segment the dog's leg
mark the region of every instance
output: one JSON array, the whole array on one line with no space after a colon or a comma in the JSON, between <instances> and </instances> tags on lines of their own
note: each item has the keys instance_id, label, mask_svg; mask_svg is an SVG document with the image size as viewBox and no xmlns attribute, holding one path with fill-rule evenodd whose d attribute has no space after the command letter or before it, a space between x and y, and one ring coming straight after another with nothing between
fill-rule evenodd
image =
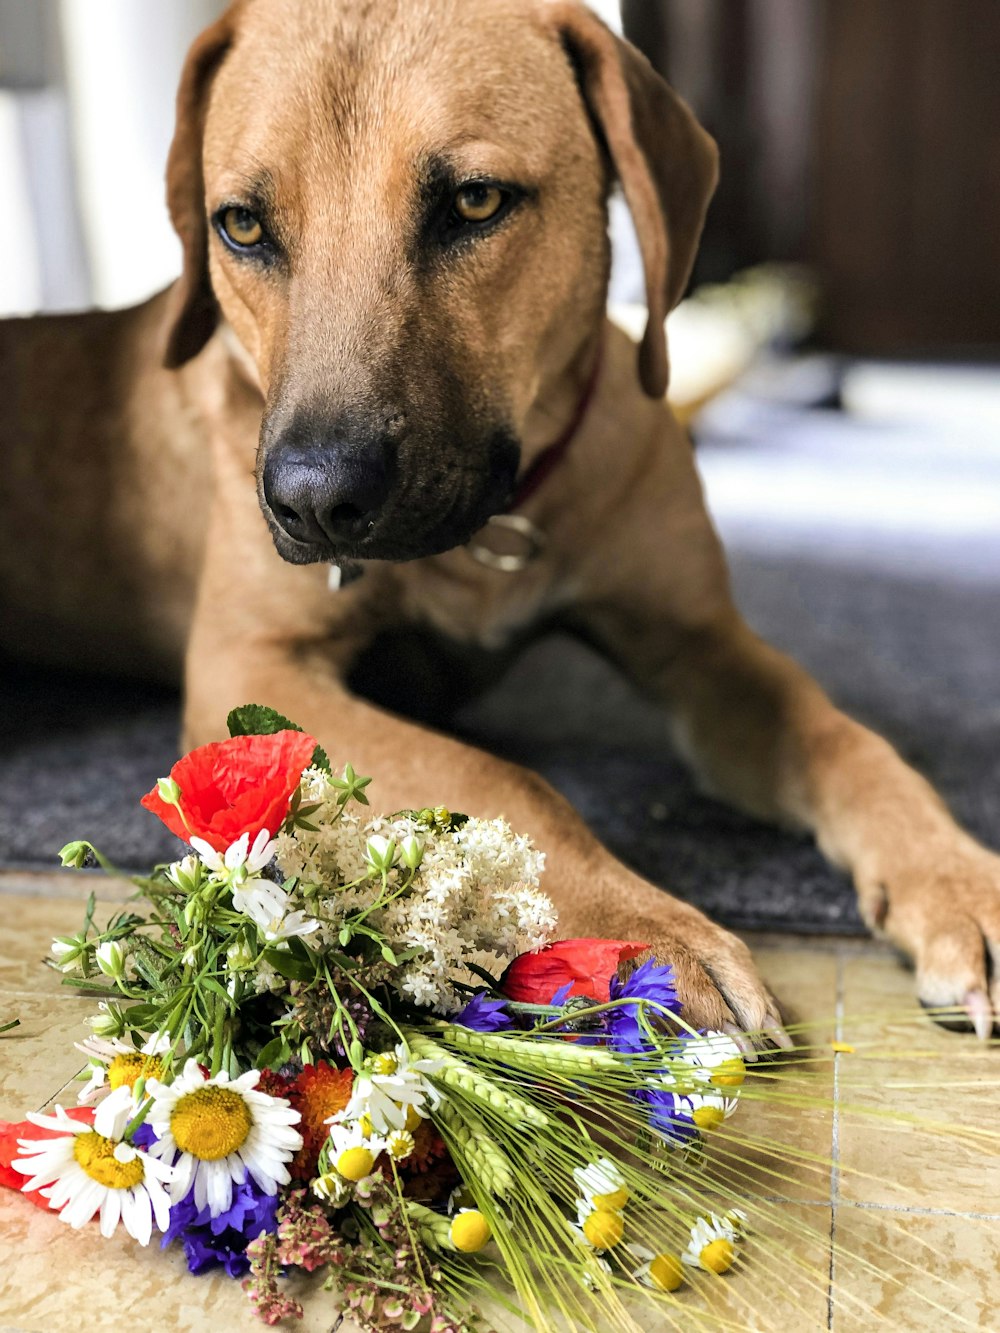
<instances>
[{"instance_id":1,"label":"dog's leg","mask_svg":"<svg viewBox=\"0 0 1000 1333\"><path fill-rule=\"evenodd\" d=\"M602 555L602 565L615 573L594 576L584 617L587 630L670 709L675 741L710 791L762 818L810 829L831 861L853 874L863 919L901 948L915 962L920 999L929 1006L964 1006L981 1036L990 1034L993 1010L1000 1011L1000 979L993 980L991 962L1000 956L1000 859L959 828L934 790L881 738L837 710L811 676L750 632L731 604L721 551L704 510L687 447L667 442L642 486L642 512L627 525L628 543Z\"/></svg>"},{"instance_id":2,"label":"dog's leg","mask_svg":"<svg viewBox=\"0 0 1000 1333\"><path fill-rule=\"evenodd\" d=\"M516 830L529 833L548 858L543 886L557 905L561 937L594 935L648 942L659 956L674 965L689 1021L700 1026L730 1026L756 1031L779 1028L777 1005L759 979L746 946L696 911L631 873L596 841L570 806L535 774L387 713L351 695L339 681L327 650L321 655L242 637L238 653L218 618L200 623L191 645L185 735L191 744L217 738L229 708L250 701L272 705L318 737L337 764L350 761L358 771L376 776L369 794L376 807L387 811L435 803L483 816L504 815Z\"/></svg>"}]
</instances>

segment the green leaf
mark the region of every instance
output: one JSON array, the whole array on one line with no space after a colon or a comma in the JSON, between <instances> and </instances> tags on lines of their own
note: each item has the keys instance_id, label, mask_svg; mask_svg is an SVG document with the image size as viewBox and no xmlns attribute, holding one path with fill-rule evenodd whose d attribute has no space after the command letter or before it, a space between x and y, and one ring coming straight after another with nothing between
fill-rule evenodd
<instances>
[{"instance_id":1,"label":"green leaf","mask_svg":"<svg viewBox=\"0 0 1000 1333\"><path fill-rule=\"evenodd\" d=\"M290 980L309 981L315 976L315 967L309 964L304 963L285 951L267 949L264 954L264 958L271 967L282 976Z\"/></svg>"},{"instance_id":2,"label":"green leaf","mask_svg":"<svg viewBox=\"0 0 1000 1333\"><path fill-rule=\"evenodd\" d=\"M235 1008L233 999L217 979L210 977L202 977L200 984L223 1000L227 1007L231 1008Z\"/></svg>"},{"instance_id":3,"label":"green leaf","mask_svg":"<svg viewBox=\"0 0 1000 1333\"><path fill-rule=\"evenodd\" d=\"M255 1062L258 1068L275 1068L287 1063L291 1060L292 1052L284 1036L277 1036L264 1046L258 1054Z\"/></svg>"},{"instance_id":4,"label":"green leaf","mask_svg":"<svg viewBox=\"0 0 1000 1333\"><path fill-rule=\"evenodd\" d=\"M234 709L228 714L227 725L231 736L254 735L271 735L284 730L303 732L303 728L272 708L258 704L247 704ZM331 772L330 760L321 746L316 746L311 761L312 766Z\"/></svg>"}]
</instances>

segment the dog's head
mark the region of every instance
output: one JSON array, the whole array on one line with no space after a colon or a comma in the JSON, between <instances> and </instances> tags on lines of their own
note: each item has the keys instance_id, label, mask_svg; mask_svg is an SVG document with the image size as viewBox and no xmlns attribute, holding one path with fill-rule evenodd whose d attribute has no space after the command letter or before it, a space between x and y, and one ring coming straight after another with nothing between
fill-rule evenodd
<instances>
[{"instance_id":1,"label":"dog's head","mask_svg":"<svg viewBox=\"0 0 1000 1333\"><path fill-rule=\"evenodd\" d=\"M715 145L649 64L580 4L527 0L240 0L194 44L184 70L168 173L168 203L184 249L184 273L174 290L166 359L174 368L198 353L223 316L253 361L266 404L257 461L259 499L281 556L297 563L353 558L410 559L461 545L509 500L527 427L558 385L583 378L600 334L609 264L605 203L613 177L619 178L634 217L644 257L650 318L638 361L643 387L654 396L667 388L664 317L684 291L716 173Z\"/></svg>"}]
</instances>

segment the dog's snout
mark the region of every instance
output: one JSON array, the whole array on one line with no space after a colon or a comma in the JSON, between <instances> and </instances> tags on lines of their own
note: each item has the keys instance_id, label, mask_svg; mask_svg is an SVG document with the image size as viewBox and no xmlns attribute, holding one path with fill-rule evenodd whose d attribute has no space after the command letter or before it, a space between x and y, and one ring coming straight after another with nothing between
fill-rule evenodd
<instances>
[{"instance_id":1,"label":"dog's snout","mask_svg":"<svg viewBox=\"0 0 1000 1333\"><path fill-rule=\"evenodd\" d=\"M354 450L332 443L305 444L292 442L277 445L269 452L263 471L264 497L277 523L290 538L303 544L355 544L363 539L375 524L389 494L384 454L380 449Z\"/></svg>"}]
</instances>

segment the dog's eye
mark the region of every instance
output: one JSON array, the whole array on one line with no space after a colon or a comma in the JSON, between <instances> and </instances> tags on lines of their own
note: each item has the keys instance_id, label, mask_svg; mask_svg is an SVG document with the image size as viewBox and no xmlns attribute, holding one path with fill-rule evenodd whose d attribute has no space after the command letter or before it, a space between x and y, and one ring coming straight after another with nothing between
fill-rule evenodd
<instances>
[{"instance_id":1,"label":"dog's eye","mask_svg":"<svg viewBox=\"0 0 1000 1333\"><path fill-rule=\"evenodd\" d=\"M469 223L483 223L491 220L499 213L505 202L505 193L498 186L479 182L472 182L462 186L457 192L453 202L454 212L461 221Z\"/></svg>"},{"instance_id":2,"label":"dog's eye","mask_svg":"<svg viewBox=\"0 0 1000 1333\"><path fill-rule=\"evenodd\" d=\"M259 220L250 210L237 206L226 208L218 222L225 239L235 247L242 249L248 249L259 245L265 240L265 232Z\"/></svg>"}]
</instances>

